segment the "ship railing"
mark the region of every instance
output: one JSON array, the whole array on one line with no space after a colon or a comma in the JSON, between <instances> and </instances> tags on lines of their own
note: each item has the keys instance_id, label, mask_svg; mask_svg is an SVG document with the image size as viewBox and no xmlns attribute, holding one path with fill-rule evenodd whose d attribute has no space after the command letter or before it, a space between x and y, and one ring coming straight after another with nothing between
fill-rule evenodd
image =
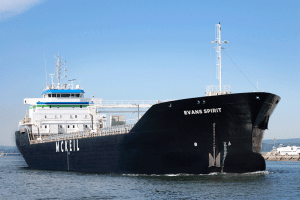
<instances>
[{"instance_id":1,"label":"ship railing","mask_svg":"<svg viewBox=\"0 0 300 200\"><path fill-rule=\"evenodd\" d=\"M168 102L173 100L168 99L166 100L105 100L98 98L93 98L90 100L90 104L101 105L105 106L122 105L152 105L160 103Z\"/></svg>"},{"instance_id":2,"label":"ship railing","mask_svg":"<svg viewBox=\"0 0 300 200\"><path fill-rule=\"evenodd\" d=\"M157 104L158 102L158 100L103 100L102 104L105 105L125 105L129 104L133 105L144 104Z\"/></svg>"},{"instance_id":3,"label":"ship railing","mask_svg":"<svg viewBox=\"0 0 300 200\"><path fill-rule=\"evenodd\" d=\"M209 85L211 86L206 86L206 96L213 96L226 94L230 94L231 92L231 85L222 85L220 90L220 86L218 85Z\"/></svg>"},{"instance_id":4,"label":"ship railing","mask_svg":"<svg viewBox=\"0 0 300 200\"><path fill-rule=\"evenodd\" d=\"M33 140L30 141L31 144L43 143L50 142L58 141L75 139L88 138L95 137L112 135L123 134L129 133L130 131L134 126L134 124L131 124L127 125L122 125L104 128L101 128L96 131L89 131L91 130L73 132L73 133L60 134L56 134L52 135L44 136L41 138L40 138Z\"/></svg>"},{"instance_id":5,"label":"ship railing","mask_svg":"<svg viewBox=\"0 0 300 200\"><path fill-rule=\"evenodd\" d=\"M52 84L45 87L44 90L57 89L71 89L70 84L69 86L65 84L52 83ZM76 86L76 89L83 89L79 86Z\"/></svg>"}]
</instances>

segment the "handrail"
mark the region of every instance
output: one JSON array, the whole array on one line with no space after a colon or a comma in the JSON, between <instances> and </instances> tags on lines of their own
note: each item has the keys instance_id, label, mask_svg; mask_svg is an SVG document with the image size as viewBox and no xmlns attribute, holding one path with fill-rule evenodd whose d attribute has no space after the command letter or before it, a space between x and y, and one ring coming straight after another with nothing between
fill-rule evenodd
<instances>
[{"instance_id":1,"label":"handrail","mask_svg":"<svg viewBox=\"0 0 300 200\"><path fill-rule=\"evenodd\" d=\"M74 133L62 134L58 134L46 136L44 136L40 139L42 140L31 140L30 143L33 144L51 142L65 140L72 139L76 139L87 138L103 136L111 135L124 134L129 133L130 131L134 126L134 124L129 124L131 125L122 125L111 127L104 128L100 128L99 131L95 132L89 131L91 130L72 132Z\"/></svg>"}]
</instances>

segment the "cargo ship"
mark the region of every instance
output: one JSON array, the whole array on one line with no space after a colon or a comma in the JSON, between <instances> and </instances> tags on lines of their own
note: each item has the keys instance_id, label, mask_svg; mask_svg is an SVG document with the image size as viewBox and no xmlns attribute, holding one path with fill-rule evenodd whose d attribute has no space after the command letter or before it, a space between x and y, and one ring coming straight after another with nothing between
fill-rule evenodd
<instances>
[{"instance_id":1,"label":"cargo ship","mask_svg":"<svg viewBox=\"0 0 300 200\"><path fill-rule=\"evenodd\" d=\"M230 86L222 85L221 45L227 41L221 41L221 26L219 22L216 26L216 39L212 42L216 45L219 85L206 87L206 96L176 100L140 100L136 101L128 100L104 100L100 98L85 98L83 89L78 85L74 86L74 79L70 80L72 84L61 84L60 79L63 71L59 55L56 64L57 83L53 82L45 88L41 98L24 98L24 104L30 105L29 110L23 120L19 122L19 131L15 132L16 145L29 167L35 169L75 171L107 173L146 174L176 174L180 173L195 174L206 174L212 172L230 172L239 173L265 170L266 166L264 159L261 155L261 149L264 132L268 127L269 119L281 98L277 95L264 92L238 93L232 95ZM126 122L125 115L116 115L124 112L133 112L137 114L136 123L131 124Z\"/></svg>"}]
</instances>

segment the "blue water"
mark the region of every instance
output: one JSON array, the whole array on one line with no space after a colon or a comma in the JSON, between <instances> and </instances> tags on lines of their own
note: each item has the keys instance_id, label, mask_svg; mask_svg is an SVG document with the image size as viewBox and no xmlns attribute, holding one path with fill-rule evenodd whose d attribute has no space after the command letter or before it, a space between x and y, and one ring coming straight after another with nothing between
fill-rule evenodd
<instances>
[{"instance_id":1,"label":"blue water","mask_svg":"<svg viewBox=\"0 0 300 200\"><path fill-rule=\"evenodd\" d=\"M21 156L2 156L0 159L0 199L300 199L300 162L283 162L267 161L267 170L263 172L248 173L242 174L225 174L215 173L207 175L190 175L186 174L154 175L116 174L96 174L76 172L69 172L38 170L30 170Z\"/></svg>"}]
</instances>

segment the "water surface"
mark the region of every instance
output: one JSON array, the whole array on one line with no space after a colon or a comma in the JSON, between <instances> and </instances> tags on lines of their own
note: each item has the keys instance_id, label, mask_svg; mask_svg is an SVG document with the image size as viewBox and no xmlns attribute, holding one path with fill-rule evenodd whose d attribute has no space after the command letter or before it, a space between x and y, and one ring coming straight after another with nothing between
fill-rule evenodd
<instances>
[{"instance_id":1,"label":"water surface","mask_svg":"<svg viewBox=\"0 0 300 200\"><path fill-rule=\"evenodd\" d=\"M207 175L176 174L160 175L115 174L102 174L75 172L71 172L40 170L30 170L21 156L0 156L0 199L286 199L284 198L293 199L300 198L300 162L285 162L267 161L267 170L262 172L246 173L242 174L218 173L214 173Z\"/></svg>"}]
</instances>

